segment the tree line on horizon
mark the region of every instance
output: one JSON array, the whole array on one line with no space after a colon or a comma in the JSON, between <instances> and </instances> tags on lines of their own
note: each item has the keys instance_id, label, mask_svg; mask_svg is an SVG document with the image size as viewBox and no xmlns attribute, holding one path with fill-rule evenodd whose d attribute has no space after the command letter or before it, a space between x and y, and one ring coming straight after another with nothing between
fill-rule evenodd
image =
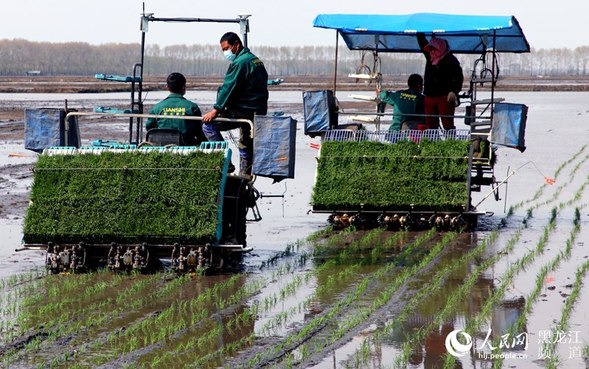
<instances>
[{"instance_id":1,"label":"tree line on horizon","mask_svg":"<svg viewBox=\"0 0 589 369\"><path fill-rule=\"evenodd\" d=\"M43 75L66 75L89 76L99 73L123 75L132 74L133 64L140 62L140 47L139 43L93 45L82 42L52 43L48 42L35 42L21 39L9 40L0 40L0 75L15 76L39 72ZM166 75L175 71L181 72L188 76L223 76L227 69L227 63L224 59L218 45L177 45L162 47L155 45L146 45L144 75ZM502 76L579 76L589 74L589 46L573 48L532 49L530 53L515 54L503 53L499 54L499 63ZM255 46L251 49L264 62L271 78L286 76L316 76L333 74L335 48L330 46ZM389 75L419 73L423 71L424 57L420 54L394 53L380 53L381 73ZM345 74L374 68L373 54L366 54L362 64L362 52L349 50L344 46L340 46L338 53L338 73ZM473 63L477 56L467 55L457 55L462 64L465 75L470 74Z\"/></svg>"}]
</instances>

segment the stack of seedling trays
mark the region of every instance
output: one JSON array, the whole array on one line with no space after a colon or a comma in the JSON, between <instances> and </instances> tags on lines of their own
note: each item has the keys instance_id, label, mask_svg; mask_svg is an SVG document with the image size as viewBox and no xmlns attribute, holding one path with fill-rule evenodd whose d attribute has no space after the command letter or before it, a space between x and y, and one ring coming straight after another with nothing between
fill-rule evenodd
<instances>
[{"instance_id":1,"label":"stack of seedling trays","mask_svg":"<svg viewBox=\"0 0 589 369\"><path fill-rule=\"evenodd\" d=\"M218 241L222 227L222 196L226 179L226 171L230 156L230 150L204 150L197 148L149 148L121 149L97 148L76 149L58 148L46 150L38 159L35 168L30 205L25 218L24 239L25 244L72 244L83 242L90 244L107 244L113 242L124 244L172 244L176 242L189 245L202 245Z\"/></svg>"},{"instance_id":2,"label":"stack of seedling trays","mask_svg":"<svg viewBox=\"0 0 589 369\"><path fill-rule=\"evenodd\" d=\"M470 140L432 140L422 139L418 143L410 140L393 143L365 141L324 141L321 146L314 191L312 197L313 210L318 212L337 211L411 211L434 212L462 212L469 202L469 194L467 182L469 170L468 160Z\"/></svg>"}]
</instances>

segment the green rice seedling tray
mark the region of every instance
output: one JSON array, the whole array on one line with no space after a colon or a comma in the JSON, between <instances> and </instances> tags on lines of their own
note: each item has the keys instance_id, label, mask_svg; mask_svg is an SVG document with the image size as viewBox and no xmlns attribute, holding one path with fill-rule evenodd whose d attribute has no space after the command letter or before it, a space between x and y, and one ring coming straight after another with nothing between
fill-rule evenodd
<instances>
[{"instance_id":1,"label":"green rice seedling tray","mask_svg":"<svg viewBox=\"0 0 589 369\"><path fill-rule=\"evenodd\" d=\"M463 211L469 200L469 194L467 182L469 165L468 164L469 142L456 140L436 141L423 140L418 144L411 141L402 141L397 143L334 141L323 142L321 149L312 201L313 209L319 211L361 210L419 211Z\"/></svg>"},{"instance_id":2,"label":"green rice seedling tray","mask_svg":"<svg viewBox=\"0 0 589 369\"><path fill-rule=\"evenodd\" d=\"M150 148L133 150L95 150L91 153L79 153L52 155L41 154L36 164L31 196L31 204L27 210L24 227L24 242L29 244L50 242L103 244L113 242L124 244L148 243L167 244L178 242L186 244L201 244L217 242L220 233L222 199L228 155L226 150L188 151L159 150Z\"/></svg>"}]
</instances>

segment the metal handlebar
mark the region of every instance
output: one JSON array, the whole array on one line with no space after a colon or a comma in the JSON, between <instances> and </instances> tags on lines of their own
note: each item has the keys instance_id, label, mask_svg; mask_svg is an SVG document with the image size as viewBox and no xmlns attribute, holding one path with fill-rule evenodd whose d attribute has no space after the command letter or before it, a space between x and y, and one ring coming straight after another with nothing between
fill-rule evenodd
<instances>
[{"instance_id":1,"label":"metal handlebar","mask_svg":"<svg viewBox=\"0 0 589 369\"><path fill-rule=\"evenodd\" d=\"M70 117L77 116L99 116L108 117L131 118L155 118L176 119L191 120L202 121L202 116L186 116L164 115L129 113L109 113L87 112L68 112L65 117L65 136L64 145L68 147L69 130L69 126L68 122ZM250 125L250 137L253 138L253 122L248 119L238 118L240 119L232 118L214 118L211 123L218 122L225 122L246 123Z\"/></svg>"}]
</instances>

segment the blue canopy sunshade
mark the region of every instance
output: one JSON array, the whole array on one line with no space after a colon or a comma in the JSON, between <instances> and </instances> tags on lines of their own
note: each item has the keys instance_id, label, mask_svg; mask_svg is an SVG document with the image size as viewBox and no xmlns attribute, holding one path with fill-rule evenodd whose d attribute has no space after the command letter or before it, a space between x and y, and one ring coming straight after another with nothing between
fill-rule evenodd
<instances>
[{"instance_id":1,"label":"blue canopy sunshade","mask_svg":"<svg viewBox=\"0 0 589 369\"><path fill-rule=\"evenodd\" d=\"M315 19L313 25L320 28L335 29L343 38L350 50L372 50L380 52L421 52L415 33L422 32L429 36L434 35L442 37L448 41L451 50L455 53L480 54L491 48L496 52L506 52L521 53L530 51L530 47L516 18L512 16L457 15L430 13L419 13L404 15L372 15L350 14L320 14Z\"/></svg>"}]
</instances>

